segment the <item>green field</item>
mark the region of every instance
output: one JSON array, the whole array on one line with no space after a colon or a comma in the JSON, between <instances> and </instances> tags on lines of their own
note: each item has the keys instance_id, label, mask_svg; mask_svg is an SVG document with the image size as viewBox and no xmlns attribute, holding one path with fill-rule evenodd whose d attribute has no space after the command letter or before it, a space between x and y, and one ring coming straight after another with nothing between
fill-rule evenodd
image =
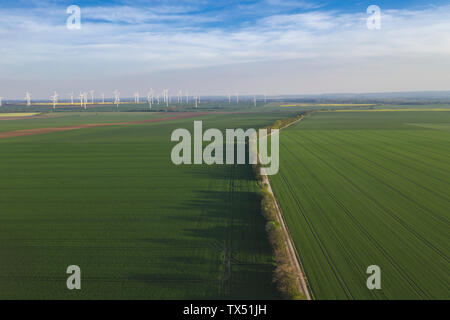
<instances>
[{"instance_id":1,"label":"green field","mask_svg":"<svg viewBox=\"0 0 450 320\"><path fill-rule=\"evenodd\" d=\"M174 166L169 158L174 143L169 142L171 133L175 128L187 128L192 131L194 118L149 124L101 127L0 140L0 299L215 299L228 298L271 299L278 298L272 282L273 259L266 236L264 218L260 215L258 189L249 166ZM0 131L28 128L42 128L85 123L139 120L165 115L127 113L107 114L67 114L51 119L32 119L0 122ZM268 125L279 118L279 114L232 114L201 116L205 128L259 127ZM82 291L69 291L66 287L66 267L74 264L80 266L82 271Z\"/></svg>"},{"instance_id":2,"label":"green field","mask_svg":"<svg viewBox=\"0 0 450 320\"><path fill-rule=\"evenodd\" d=\"M178 128L193 129L193 120L203 120L205 128L255 128L269 126L276 120L294 116L307 108L284 108L271 104L236 114L213 114L163 122L90 128L30 136L0 139L0 299L279 299L272 278L274 262L268 242L257 193L259 189L249 166L175 166L170 161L172 131ZM448 251L450 152L450 112L318 112L281 132L280 173L270 179L303 263L313 296L317 299L449 298ZM0 131L59 127L86 124L137 121L173 116L163 112L56 112L43 114L36 119L0 120ZM75 264L82 269L82 291L69 291L66 287L66 267ZM374 263L382 269L382 290L369 291L366 287L366 268Z\"/></svg>"},{"instance_id":3,"label":"green field","mask_svg":"<svg viewBox=\"0 0 450 320\"><path fill-rule=\"evenodd\" d=\"M0 119L0 132L28 129L47 128L70 126L86 124L103 123L114 123L134 121L149 120L159 118L166 118L175 115L171 114L154 112L104 112L100 113L90 112L80 113L62 112L60 113L53 113L43 114L29 119L25 118L16 120Z\"/></svg>"},{"instance_id":4,"label":"green field","mask_svg":"<svg viewBox=\"0 0 450 320\"><path fill-rule=\"evenodd\" d=\"M54 114L66 113L70 112L74 113L83 114L93 112L115 112L156 112L179 111L197 112L198 111L233 111L253 110L255 109L253 101L248 99L241 101L237 104L233 101L231 104L226 101L204 101L195 108L193 98L188 104L184 103L171 103L167 106L164 102L159 104L153 103L151 110L149 104L142 102L138 104L130 102L122 102L119 106L112 104L88 104L86 110L78 104L72 105L57 105L54 110L52 103L43 104L39 103L28 106L23 103L13 103L3 104L0 108L0 113L12 113L21 112L25 113L34 112L40 112ZM264 105L260 100L257 107L260 107ZM280 104L273 104L278 108Z\"/></svg>"},{"instance_id":5,"label":"green field","mask_svg":"<svg viewBox=\"0 0 450 320\"><path fill-rule=\"evenodd\" d=\"M303 263L313 296L318 299L449 299L449 264L450 152L449 112L405 112L393 112L315 113L301 122L284 130L280 136L280 174L271 177L274 190ZM366 268L370 265L381 266L382 289L370 291L366 286Z\"/></svg>"}]
</instances>

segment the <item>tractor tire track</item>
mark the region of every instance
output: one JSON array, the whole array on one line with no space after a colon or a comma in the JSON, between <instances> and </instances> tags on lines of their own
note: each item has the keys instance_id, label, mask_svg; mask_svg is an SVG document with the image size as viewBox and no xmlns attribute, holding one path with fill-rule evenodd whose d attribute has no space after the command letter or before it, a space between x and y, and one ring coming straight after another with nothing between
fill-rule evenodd
<instances>
[{"instance_id":1,"label":"tractor tire track","mask_svg":"<svg viewBox=\"0 0 450 320\"><path fill-rule=\"evenodd\" d=\"M281 174L283 181L288 188L292 198L293 198L309 229L315 240L319 246L319 248L326 260L328 265L332 271L336 280L347 298L353 298L349 289L342 276L336 268L335 264L328 251L323 243L320 238L312 223L305 212L306 211L296 195L295 191L294 191L292 186L289 182L284 175ZM302 162L301 165L308 171L309 171ZM285 149L290 152L288 148Z\"/></svg>"},{"instance_id":2,"label":"tractor tire track","mask_svg":"<svg viewBox=\"0 0 450 320\"><path fill-rule=\"evenodd\" d=\"M377 140L380 144L375 146L376 147L389 153L393 154L400 158L404 158L405 156L400 153L395 151L394 147L390 147L385 144L382 144L385 142ZM412 170L418 171L419 172L425 175L429 175L430 174L423 171L423 170L412 167L405 164L400 160L394 160L389 157L385 157L388 159L395 162L399 163L399 162L404 166ZM450 185L450 183L446 180L444 180L436 176L432 176L432 178L439 181L444 184L449 185ZM414 157L414 161L428 167L431 165L428 163L426 163L419 159L415 158ZM361 140L365 138L359 136L356 132L352 137L354 138L358 136ZM367 145L371 145L374 146L374 145L369 143L368 139L364 140ZM440 172L441 175L442 173L442 169L437 167L435 169Z\"/></svg>"},{"instance_id":3,"label":"tractor tire track","mask_svg":"<svg viewBox=\"0 0 450 320\"><path fill-rule=\"evenodd\" d=\"M356 219L351 213L350 211L346 210L345 213L351 215L354 222L358 228L358 225L364 233L368 238L369 241L372 241L383 254L391 264L408 283L413 285L414 290L418 295L422 297L429 298L429 296L413 281L411 277L407 276L407 272L392 259L388 254L376 240ZM379 202L364 191L342 174L338 170L331 166L318 156L303 145L303 149L304 148L318 159L333 171L341 177L351 185L358 190L374 203L381 209L387 213L393 218L408 231L412 233L419 241L423 241L420 235L417 235L415 231L401 219L392 212L383 206ZM343 208L346 208L340 202L336 202ZM326 186L322 184L322 188L326 189ZM438 249L439 252L434 251L439 255L440 250ZM434 246L428 248L433 250ZM443 258L447 260L444 254ZM427 245L428 241L423 244Z\"/></svg>"},{"instance_id":4,"label":"tractor tire track","mask_svg":"<svg viewBox=\"0 0 450 320\"><path fill-rule=\"evenodd\" d=\"M406 221L402 219L391 210L383 205L376 199L360 188L358 188L356 184L343 175L335 168L330 165L320 157L316 154L308 150L308 148L303 145L303 147L324 163L326 165L349 183L367 197L373 202L381 209L388 214L408 231L413 235L420 241L446 261L448 262L448 256L411 227ZM340 159L344 162L348 164L352 167L363 172L389 189L401 195L405 199L413 203L417 203L415 201L403 193L367 171L360 167L356 166L349 161L333 152L328 149L328 152L332 154L336 157ZM313 141L309 140L313 143L318 144Z\"/></svg>"},{"instance_id":5,"label":"tractor tire track","mask_svg":"<svg viewBox=\"0 0 450 320\"><path fill-rule=\"evenodd\" d=\"M426 295L414 281L410 280L412 277L407 276L407 272L396 263L395 261L387 252L383 247L367 230L355 217L352 213L319 179L311 170L310 173L320 186L333 200L343 211L350 220L357 228L366 238L369 242L374 244L376 248L380 251L385 258L410 285L412 289L418 296L422 297L426 297ZM330 166L322 159L309 149L302 145L303 148L318 159L324 164L335 172L339 174L337 170L336 170ZM295 159L300 159L299 158L294 155Z\"/></svg>"},{"instance_id":6,"label":"tractor tire track","mask_svg":"<svg viewBox=\"0 0 450 320\"><path fill-rule=\"evenodd\" d=\"M221 296L225 298L231 295L232 281L232 263L233 229L233 205L235 189L235 165L230 166L230 167L230 176L228 186L229 192L228 213L226 230L226 234L224 242L224 254L222 267L221 286Z\"/></svg>"},{"instance_id":7,"label":"tractor tire track","mask_svg":"<svg viewBox=\"0 0 450 320\"><path fill-rule=\"evenodd\" d=\"M375 165L407 181L424 190L425 190L439 198L449 203L449 199L443 195L418 183L417 182L386 167L357 153L346 149L346 153L347 152L351 154ZM449 221L443 217L437 215L429 209L417 203L415 204L420 206L423 210L428 212L436 218L447 225L449 225ZM332 137L343 142L345 141L336 137ZM355 146L354 144L346 142L349 145ZM329 138L331 137L326 137Z\"/></svg>"}]
</instances>

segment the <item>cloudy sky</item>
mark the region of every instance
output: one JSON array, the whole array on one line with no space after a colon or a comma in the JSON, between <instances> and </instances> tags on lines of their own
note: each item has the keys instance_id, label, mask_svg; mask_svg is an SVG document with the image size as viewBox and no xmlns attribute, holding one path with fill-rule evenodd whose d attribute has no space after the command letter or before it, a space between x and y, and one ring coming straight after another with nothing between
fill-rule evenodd
<instances>
[{"instance_id":1,"label":"cloudy sky","mask_svg":"<svg viewBox=\"0 0 450 320\"><path fill-rule=\"evenodd\" d=\"M183 89L193 94L209 95L234 93L247 94L300 94L399 91L450 90L450 6L447 1L398 0L394 1L278 0L227 1L221 0L149 0L79 0L67 1L45 0L0 0L0 95L9 99L21 98L27 90L33 93L33 98L48 98L55 89L63 96L70 92L91 90L111 96L114 89L119 89L123 96L131 96L136 90L146 93L150 87L159 90L167 87L173 92ZM69 30L65 24L70 15L66 11L69 5L78 5L81 10L81 29ZM369 4L381 7L381 30L369 30L367 24Z\"/></svg>"}]
</instances>

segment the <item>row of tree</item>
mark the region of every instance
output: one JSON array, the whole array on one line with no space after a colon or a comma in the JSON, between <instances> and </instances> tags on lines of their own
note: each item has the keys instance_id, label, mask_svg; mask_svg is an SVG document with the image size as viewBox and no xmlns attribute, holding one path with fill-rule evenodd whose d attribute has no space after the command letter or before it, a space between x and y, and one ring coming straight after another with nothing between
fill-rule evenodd
<instances>
[{"instance_id":1,"label":"row of tree","mask_svg":"<svg viewBox=\"0 0 450 320\"><path fill-rule=\"evenodd\" d=\"M296 300L305 299L305 296L299 291L296 271L289 258L288 249L286 245L287 241L287 236L284 232L278 219L276 201L272 193L269 192L266 178L261 175L261 166L259 163L253 166L254 174L260 188L261 208L261 212L266 221L266 231L271 245L276 266L273 273L273 280L277 287L283 299ZM302 114L291 118L276 121L273 125L269 126L268 129L281 129L296 121L303 119L306 114Z\"/></svg>"}]
</instances>

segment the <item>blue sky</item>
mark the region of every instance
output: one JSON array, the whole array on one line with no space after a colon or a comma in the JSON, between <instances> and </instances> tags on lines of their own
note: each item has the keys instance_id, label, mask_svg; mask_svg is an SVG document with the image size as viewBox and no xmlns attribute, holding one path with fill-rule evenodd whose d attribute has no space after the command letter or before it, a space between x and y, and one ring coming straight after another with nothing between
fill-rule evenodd
<instances>
[{"instance_id":1,"label":"blue sky","mask_svg":"<svg viewBox=\"0 0 450 320\"><path fill-rule=\"evenodd\" d=\"M62 92L94 90L110 95L116 87L130 97L135 90L161 89L168 87L173 92L180 89L204 95L237 92L244 94L283 94L433 90L448 90L450 67L450 7L446 1L392 1L278 0L224 1L158 0L154 1L130 0L95 1L91 0L67 1L37 0L2 0L0 4L0 39L3 45L0 49L0 96L18 98L27 90L33 91L33 97L46 98L55 90ZM74 4L81 7L81 30L66 29L67 7ZM367 6L374 4L381 8L381 30L367 30Z\"/></svg>"}]
</instances>

